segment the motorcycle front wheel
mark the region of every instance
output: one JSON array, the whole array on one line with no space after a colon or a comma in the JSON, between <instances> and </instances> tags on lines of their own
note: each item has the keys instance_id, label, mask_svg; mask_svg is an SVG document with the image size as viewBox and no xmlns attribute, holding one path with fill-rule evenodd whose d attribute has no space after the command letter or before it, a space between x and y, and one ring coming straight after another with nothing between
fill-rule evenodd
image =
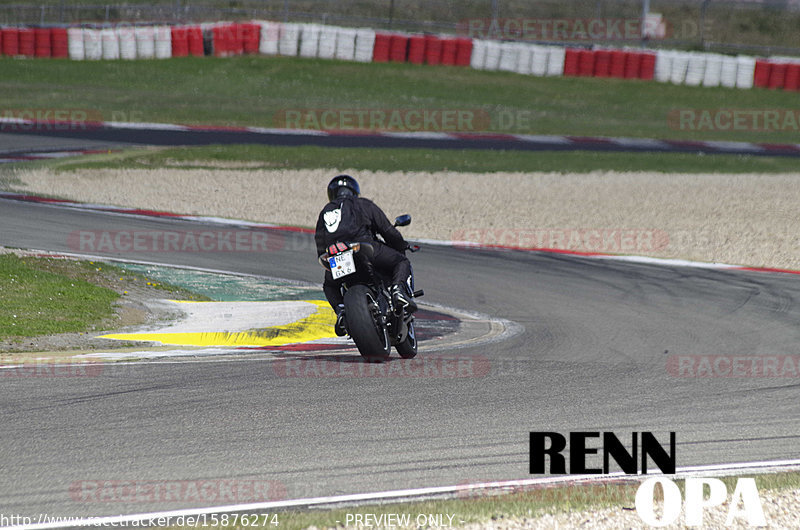
<instances>
[{"instance_id":1,"label":"motorcycle front wheel","mask_svg":"<svg viewBox=\"0 0 800 530\"><path fill-rule=\"evenodd\" d=\"M354 285L345 292L344 298L345 312L348 331L362 356L369 361L384 361L390 356L391 346L388 331L381 321L380 309L372 292L366 285Z\"/></svg>"}]
</instances>

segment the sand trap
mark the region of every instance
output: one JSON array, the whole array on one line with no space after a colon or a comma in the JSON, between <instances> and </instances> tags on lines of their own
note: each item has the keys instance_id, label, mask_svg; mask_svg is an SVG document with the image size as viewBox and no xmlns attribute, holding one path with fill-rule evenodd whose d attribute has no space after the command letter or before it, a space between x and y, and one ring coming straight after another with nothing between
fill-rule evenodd
<instances>
[{"instance_id":1,"label":"sand trap","mask_svg":"<svg viewBox=\"0 0 800 530\"><path fill-rule=\"evenodd\" d=\"M795 221L800 215L800 174L690 174L595 172L584 174L526 173L380 172L344 170L359 179L364 196L375 200L390 217L409 212L415 220L404 232L408 237L467 240L527 247L546 247L687 259L745 265L800 269L800 256ZM21 191L54 195L80 201L313 227L319 209L325 204L325 184L340 170L241 170L237 169L83 170L69 174L39 169L19 173Z\"/></svg>"}]
</instances>

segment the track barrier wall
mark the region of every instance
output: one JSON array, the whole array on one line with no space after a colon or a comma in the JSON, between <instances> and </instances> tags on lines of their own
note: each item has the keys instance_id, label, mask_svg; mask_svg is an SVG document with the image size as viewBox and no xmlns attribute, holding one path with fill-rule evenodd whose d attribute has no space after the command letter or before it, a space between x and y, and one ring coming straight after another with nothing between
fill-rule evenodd
<instances>
[{"instance_id":1,"label":"track barrier wall","mask_svg":"<svg viewBox=\"0 0 800 530\"><path fill-rule=\"evenodd\" d=\"M778 57L762 58L669 50L650 50L638 48L568 47L525 42L487 40L447 35L411 34L313 24L285 23L270 21L243 22L224 22L184 25L119 25L58 27L0 27L0 54L5 56L86 60L129 60L212 55L222 57L251 54L276 55L364 62L406 62L417 65L469 67L482 70L511 72L524 75L610 78L653 81L694 86L749 89L755 87L775 90L800 91L800 57Z\"/></svg>"}]
</instances>

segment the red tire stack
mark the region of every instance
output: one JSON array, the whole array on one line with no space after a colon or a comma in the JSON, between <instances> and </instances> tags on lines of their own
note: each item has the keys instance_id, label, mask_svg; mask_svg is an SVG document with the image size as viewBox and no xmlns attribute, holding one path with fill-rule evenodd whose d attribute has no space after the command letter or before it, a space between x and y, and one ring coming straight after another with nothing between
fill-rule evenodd
<instances>
[{"instance_id":1,"label":"red tire stack","mask_svg":"<svg viewBox=\"0 0 800 530\"><path fill-rule=\"evenodd\" d=\"M69 56L68 37L67 28L51 28L51 56L54 58L66 58Z\"/></svg>"},{"instance_id":2,"label":"red tire stack","mask_svg":"<svg viewBox=\"0 0 800 530\"><path fill-rule=\"evenodd\" d=\"M579 69L579 62L580 50L576 49L568 48L565 51L565 55L563 73L564 76L577 76Z\"/></svg>"},{"instance_id":3,"label":"red tire stack","mask_svg":"<svg viewBox=\"0 0 800 530\"><path fill-rule=\"evenodd\" d=\"M459 38L457 41L456 64L458 66L470 66L473 47L473 43L471 39L465 38Z\"/></svg>"},{"instance_id":4,"label":"red tire stack","mask_svg":"<svg viewBox=\"0 0 800 530\"><path fill-rule=\"evenodd\" d=\"M242 55L244 52L244 28L242 24L230 24L227 28L230 33L231 51L234 55Z\"/></svg>"},{"instance_id":5,"label":"red tire stack","mask_svg":"<svg viewBox=\"0 0 800 530\"><path fill-rule=\"evenodd\" d=\"M788 90L795 91L800 90L800 64L791 63L787 65L785 76L784 86L784 90Z\"/></svg>"},{"instance_id":6,"label":"red tire stack","mask_svg":"<svg viewBox=\"0 0 800 530\"><path fill-rule=\"evenodd\" d=\"M391 37L389 59L393 62L406 62L407 56L408 40L409 40L408 36L399 34L393 34Z\"/></svg>"},{"instance_id":7,"label":"red tire stack","mask_svg":"<svg viewBox=\"0 0 800 530\"><path fill-rule=\"evenodd\" d=\"M49 28L34 28L34 56L38 58L46 58L51 56L51 33Z\"/></svg>"},{"instance_id":8,"label":"red tire stack","mask_svg":"<svg viewBox=\"0 0 800 530\"><path fill-rule=\"evenodd\" d=\"M408 61L413 64L421 65L425 62L426 50L426 37L421 35L414 35L409 38L408 53Z\"/></svg>"},{"instance_id":9,"label":"red tire stack","mask_svg":"<svg viewBox=\"0 0 800 530\"><path fill-rule=\"evenodd\" d=\"M3 55L11 56L15 56L19 54L19 29L10 27L2 29L2 51Z\"/></svg>"},{"instance_id":10,"label":"red tire stack","mask_svg":"<svg viewBox=\"0 0 800 530\"><path fill-rule=\"evenodd\" d=\"M426 38L426 63L429 65L437 65L441 64L442 52L442 39L433 35L428 35Z\"/></svg>"},{"instance_id":11,"label":"red tire stack","mask_svg":"<svg viewBox=\"0 0 800 530\"><path fill-rule=\"evenodd\" d=\"M226 57L236 54L238 46L234 28L229 24L225 24L217 26L213 27L214 51L214 55L218 57Z\"/></svg>"},{"instance_id":12,"label":"red tire stack","mask_svg":"<svg viewBox=\"0 0 800 530\"><path fill-rule=\"evenodd\" d=\"M640 79L647 80L651 80L654 78L655 72L656 55L651 53L642 53L641 56L641 60Z\"/></svg>"},{"instance_id":13,"label":"red tire stack","mask_svg":"<svg viewBox=\"0 0 800 530\"><path fill-rule=\"evenodd\" d=\"M456 63L457 48L458 44L456 39L443 39L442 42L441 61L440 59L441 64L450 66L454 66Z\"/></svg>"},{"instance_id":14,"label":"red tire stack","mask_svg":"<svg viewBox=\"0 0 800 530\"><path fill-rule=\"evenodd\" d=\"M616 78L624 78L625 76L626 53L621 50L612 50L610 60L609 76Z\"/></svg>"},{"instance_id":15,"label":"red tire stack","mask_svg":"<svg viewBox=\"0 0 800 530\"><path fill-rule=\"evenodd\" d=\"M601 77L605 78L610 76L611 52L607 50L599 50L595 52L594 71L594 77Z\"/></svg>"},{"instance_id":16,"label":"red tire stack","mask_svg":"<svg viewBox=\"0 0 800 530\"><path fill-rule=\"evenodd\" d=\"M18 54L29 57L35 57L35 30L31 28L21 28L19 31L19 45Z\"/></svg>"},{"instance_id":17,"label":"red tire stack","mask_svg":"<svg viewBox=\"0 0 800 530\"><path fill-rule=\"evenodd\" d=\"M595 53L593 51L584 49L579 51L578 60L578 76L592 76L594 72Z\"/></svg>"},{"instance_id":18,"label":"red tire stack","mask_svg":"<svg viewBox=\"0 0 800 530\"><path fill-rule=\"evenodd\" d=\"M203 56L204 54L203 35L202 28L198 26L192 26L187 28L187 41L189 54L193 56Z\"/></svg>"},{"instance_id":19,"label":"red tire stack","mask_svg":"<svg viewBox=\"0 0 800 530\"><path fill-rule=\"evenodd\" d=\"M242 40L242 51L246 54L257 54L259 50L260 31L260 27L258 24L250 23L240 25Z\"/></svg>"},{"instance_id":20,"label":"red tire stack","mask_svg":"<svg viewBox=\"0 0 800 530\"><path fill-rule=\"evenodd\" d=\"M784 63L772 63L769 74L767 85L768 88L773 89L784 88L787 65Z\"/></svg>"},{"instance_id":21,"label":"red tire stack","mask_svg":"<svg viewBox=\"0 0 800 530\"><path fill-rule=\"evenodd\" d=\"M373 62L388 62L390 57L391 35L383 33L376 33L376 35L373 50Z\"/></svg>"},{"instance_id":22,"label":"red tire stack","mask_svg":"<svg viewBox=\"0 0 800 530\"><path fill-rule=\"evenodd\" d=\"M178 26L171 27L171 35L172 57L185 57L189 55L188 32L186 27Z\"/></svg>"},{"instance_id":23,"label":"red tire stack","mask_svg":"<svg viewBox=\"0 0 800 530\"><path fill-rule=\"evenodd\" d=\"M641 54L633 52L627 52L625 59L625 64L624 79L637 79L640 77L641 67Z\"/></svg>"},{"instance_id":24,"label":"red tire stack","mask_svg":"<svg viewBox=\"0 0 800 530\"><path fill-rule=\"evenodd\" d=\"M767 88L771 75L771 65L768 61L762 60L757 60L756 63L754 73L754 86L758 87Z\"/></svg>"}]
</instances>

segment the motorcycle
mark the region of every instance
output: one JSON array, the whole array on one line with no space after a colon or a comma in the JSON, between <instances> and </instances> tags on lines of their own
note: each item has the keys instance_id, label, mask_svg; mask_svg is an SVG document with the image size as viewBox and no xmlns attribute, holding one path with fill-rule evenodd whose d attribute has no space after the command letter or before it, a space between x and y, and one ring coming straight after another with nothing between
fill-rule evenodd
<instances>
[{"instance_id":1,"label":"motorcycle","mask_svg":"<svg viewBox=\"0 0 800 530\"><path fill-rule=\"evenodd\" d=\"M360 353L366 360L381 362L389 357L393 346L403 359L415 358L418 351L417 340L414 328L414 314L406 311L404 307L396 307L390 294L391 278L374 267L371 262L375 247L366 242L338 242L329 246L326 253L319 257L320 264L331 272L334 279L339 281L343 293L346 331L354 341ZM411 216L406 214L396 217L394 227L407 226L411 221ZM413 274L411 289L415 298L423 296L424 290L413 291ZM419 250L419 246L411 245L406 249L415 252Z\"/></svg>"}]
</instances>

